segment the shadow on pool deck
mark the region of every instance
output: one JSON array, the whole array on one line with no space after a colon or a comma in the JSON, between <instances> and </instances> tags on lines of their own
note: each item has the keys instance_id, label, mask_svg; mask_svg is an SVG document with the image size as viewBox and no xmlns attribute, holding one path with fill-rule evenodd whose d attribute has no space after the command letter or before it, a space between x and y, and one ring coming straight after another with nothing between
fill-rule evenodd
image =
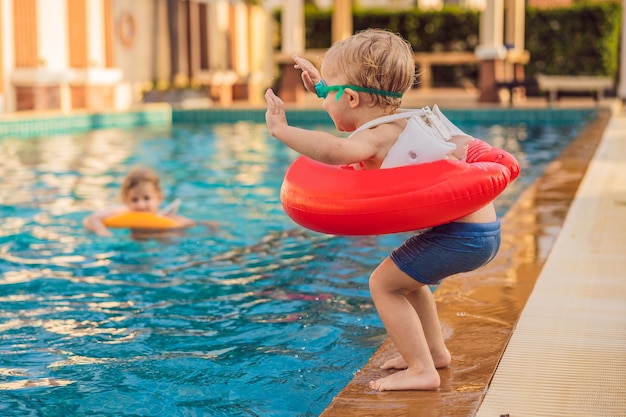
<instances>
[{"instance_id":1,"label":"shadow on pool deck","mask_svg":"<svg viewBox=\"0 0 626 417\"><path fill-rule=\"evenodd\" d=\"M448 347L452 353L452 365L440 371L442 383L439 391L429 392L408 391L379 393L370 389L367 382L389 373L378 368L386 360L396 355L393 344L387 339L366 365L336 397L323 413L321 417L378 416L463 417L474 416L482 401L517 322L557 236L580 183L599 143L611 116L610 106L599 106L599 114L546 170L542 176L520 196L518 201L505 216L502 223L502 245L498 255L489 265L471 273L457 275L446 279L435 292L441 322Z\"/></svg>"}]
</instances>

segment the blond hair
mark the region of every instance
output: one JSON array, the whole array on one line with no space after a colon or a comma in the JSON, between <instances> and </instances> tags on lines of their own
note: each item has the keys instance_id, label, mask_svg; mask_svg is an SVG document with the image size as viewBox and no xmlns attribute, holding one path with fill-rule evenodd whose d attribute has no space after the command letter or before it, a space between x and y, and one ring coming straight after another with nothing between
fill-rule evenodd
<instances>
[{"instance_id":1,"label":"blond hair","mask_svg":"<svg viewBox=\"0 0 626 417\"><path fill-rule=\"evenodd\" d=\"M130 190L140 184L145 182L152 183L157 191L161 194L160 181L159 177L154 170L146 167L134 167L128 172L123 181L120 193L123 201L125 201Z\"/></svg>"},{"instance_id":2,"label":"blond hair","mask_svg":"<svg viewBox=\"0 0 626 417\"><path fill-rule=\"evenodd\" d=\"M368 29L359 32L344 40L337 42L331 46L327 52L324 59L334 59L334 64L339 72L345 77L346 83L358 86L403 94L415 84L415 68L414 55L410 44L399 35L383 29ZM386 107L391 106L395 110L400 106L401 98L397 98L374 94L370 94L374 106Z\"/></svg>"}]
</instances>

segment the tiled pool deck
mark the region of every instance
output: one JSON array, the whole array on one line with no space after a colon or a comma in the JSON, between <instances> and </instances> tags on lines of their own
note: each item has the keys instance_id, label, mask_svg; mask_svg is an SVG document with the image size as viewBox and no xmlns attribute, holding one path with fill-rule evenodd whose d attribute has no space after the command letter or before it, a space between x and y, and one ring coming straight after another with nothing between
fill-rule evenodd
<instances>
[{"instance_id":1,"label":"tiled pool deck","mask_svg":"<svg viewBox=\"0 0 626 417\"><path fill-rule=\"evenodd\" d=\"M505 415L516 416L626 416L626 220L626 114L622 111L610 120L583 178L560 231L511 336L476 415L484 417Z\"/></svg>"},{"instance_id":2,"label":"tiled pool deck","mask_svg":"<svg viewBox=\"0 0 626 417\"><path fill-rule=\"evenodd\" d=\"M438 104L454 119L453 109L473 109L469 118L502 121L526 121L530 118L569 119L598 115L530 189L526 190L503 220L503 244L496 259L478 271L449 278L435 292L447 344L453 355L451 367L441 370L442 387L436 392L401 392L377 393L368 388L368 381L385 374L377 367L395 351L387 340L366 365L324 411L322 417L377 416L508 416L512 417L567 416L626 416L626 314L626 148L626 114L618 102L564 101L549 109L543 99L526 102L511 109L506 106L478 106L473 94L433 90L431 95L421 92L404 100L406 108ZM23 114L0 117L0 137L52 135L97 128L120 127L188 122L229 122L244 119L263 120L264 109L251 109L243 104L228 109L172 111L168 106L151 106L130 112L98 114ZM325 118L318 101L291 109L291 121Z\"/></svg>"}]
</instances>

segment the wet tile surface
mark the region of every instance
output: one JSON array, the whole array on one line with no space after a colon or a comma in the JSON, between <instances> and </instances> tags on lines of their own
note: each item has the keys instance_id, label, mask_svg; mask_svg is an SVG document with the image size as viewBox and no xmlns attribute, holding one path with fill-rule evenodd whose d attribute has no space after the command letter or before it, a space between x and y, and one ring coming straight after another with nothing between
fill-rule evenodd
<instances>
[{"instance_id":1,"label":"wet tile surface","mask_svg":"<svg viewBox=\"0 0 626 417\"><path fill-rule=\"evenodd\" d=\"M562 228L521 315L476 416L483 417L508 414L515 416L590 417L626 416L626 300L626 224L620 220L626 218L626 171L624 167L626 151L626 112L611 119L570 208Z\"/></svg>"}]
</instances>

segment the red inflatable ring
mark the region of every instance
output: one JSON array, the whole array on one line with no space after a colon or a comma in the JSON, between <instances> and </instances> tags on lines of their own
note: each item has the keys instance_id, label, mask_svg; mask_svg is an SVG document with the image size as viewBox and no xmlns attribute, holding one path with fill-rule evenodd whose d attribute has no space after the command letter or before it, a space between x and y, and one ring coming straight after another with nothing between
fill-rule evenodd
<instances>
[{"instance_id":1,"label":"red inflatable ring","mask_svg":"<svg viewBox=\"0 0 626 417\"><path fill-rule=\"evenodd\" d=\"M286 172L280 195L284 210L293 221L306 228L322 233L342 235L376 235L412 231L447 223L463 217L479 209L495 199L519 175L520 169L518 162L513 156L480 140L474 139L468 144L467 162L443 160L423 164L376 170L348 170L318 162L303 156L296 159Z\"/></svg>"}]
</instances>

